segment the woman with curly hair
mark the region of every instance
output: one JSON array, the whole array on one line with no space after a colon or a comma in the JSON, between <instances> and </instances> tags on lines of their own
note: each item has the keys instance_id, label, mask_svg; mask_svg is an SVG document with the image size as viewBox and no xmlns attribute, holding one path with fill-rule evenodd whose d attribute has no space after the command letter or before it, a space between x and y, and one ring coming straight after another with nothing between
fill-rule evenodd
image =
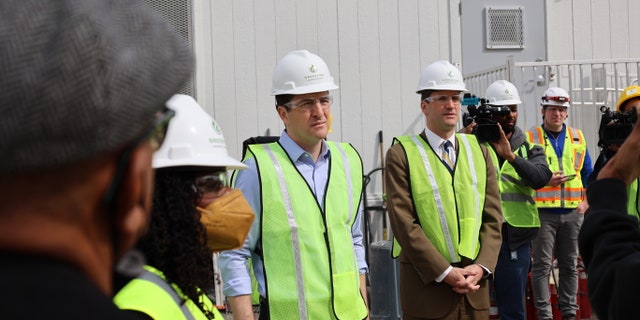
<instances>
[{"instance_id":1,"label":"woman with curly hair","mask_svg":"<svg viewBox=\"0 0 640 320\"><path fill-rule=\"evenodd\" d=\"M209 232L203 216L219 212L210 212L213 204L233 193L228 186L227 170L245 168L240 162L228 156L223 136L214 120L189 96L177 95L166 103L177 114L168 127L166 142L154 155L153 164L156 172L152 214L148 231L140 240L137 247L145 256L146 264L143 271L123 287L114 298L117 305L141 319L223 319L204 291L214 286L211 242L216 242L216 235Z\"/></svg>"}]
</instances>

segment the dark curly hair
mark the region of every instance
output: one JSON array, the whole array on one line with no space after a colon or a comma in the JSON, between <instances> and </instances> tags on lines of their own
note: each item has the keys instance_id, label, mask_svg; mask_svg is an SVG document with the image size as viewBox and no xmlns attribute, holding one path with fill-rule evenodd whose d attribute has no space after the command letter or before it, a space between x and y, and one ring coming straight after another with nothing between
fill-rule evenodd
<instances>
[{"instance_id":1,"label":"dark curly hair","mask_svg":"<svg viewBox=\"0 0 640 320\"><path fill-rule=\"evenodd\" d=\"M199 297L206 290L214 285L213 273L212 252L207 247L207 236L204 228L199 221L201 216L195 205L201 196L192 186L197 173L187 171L176 171L169 169L160 169L156 171L155 188L153 195L153 206L149 228L147 234L138 242L138 248L145 254L148 264L162 271L168 281L177 285L185 296L191 299L205 314L210 319L214 318L213 312L206 307Z\"/></svg>"}]
</instances>

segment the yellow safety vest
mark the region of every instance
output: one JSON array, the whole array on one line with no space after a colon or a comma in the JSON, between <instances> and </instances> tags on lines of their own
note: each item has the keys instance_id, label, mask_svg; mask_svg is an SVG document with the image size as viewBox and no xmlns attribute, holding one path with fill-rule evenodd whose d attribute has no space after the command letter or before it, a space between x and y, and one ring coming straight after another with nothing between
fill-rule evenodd
<instances>
[{"instance_id":1,"label":"yellow safety vest","mask_svg":"<svg viewBox=\"0 0 640 320\"><path fill-rule=\"evenodd\" d=\"M574 178L556 187L546 186L536 191L536 204L538 208L576 208L579 203L584 200L584 189L580 172L583 167L587 145L581 130L566 126L566 130L564 148L562 154L562 159L558 159L555 149L550 144L546 133L542 127L537 127L532 131L526 133L529 143L537 144L543 147L549 167L552 172L563 171L565 175L576 175Z\"/></svg>"},{"instance_id":2,"label":"yellow safety vest","mask_svg":"<svg viewBox=\"0 0 640 320\"><path fill-rule=\"evenodd\" d=\"M330 168L323 207L319 204L309 186L279 143L274 143L249 146L247 156L254 157L260 174L262 207L261 218L261 244L270 317L274 319L364 319L367 315L367 309L360 291L360 280L359 269L354 249L351 230L357 215L362 194L363 176L362 162L357 152L350 144L326 142L330 152Z\"/></svg>"},{"instance_id":3,"label":"yellow safety vest","mask_svg":"<svg viewBox=\"0 0 640 320\"><path fill-rule=\"evenodd\" d=\"M135 310L146 314L156 320L177 320L181 319L190 320L204 320L209 319L192 300L183 295L181 291L176 285L168 283L163 273L157 269L150 266L145 266L143 273L131 281L120 290L114 297L114 302L120 309L129 310ZM200 297L206 307L213 312L215 319L223 319L219 312L210 299L204 293Z\"/></svg>"},{"instance_id":4,"label":"yellow safety vest","mask_svg":"<svg viewBox=\"0 0 640 320\"><path fill-rule=\"evenodd\" d=\"M640 191L638 187L639 180L637 177L628 187L628 199L627 208L628 214L636 217L640 220Z\"/></svg>"},{"instance_id":5,"label":"yellow safety vest","mask_svg":"<svg viewBox=\"0 0 640 320\"><path fill-rule=\"evenodd\" d=\"M480 249L479 237L486 192L486 162L482 151L475 136L463 134L455 134L459 151L453 175L426 141L420 136L402 136L394 138L394 143L400 143L407 155L410 177L410 183L416 212L423 230L428 239L449 263L461 262L461 255L472 260L476 258ZM393 256L397 257L400 252L400 244L394 240Z\"/></svg>"},{"instance_id":6,"label":"yellow safety vest","mask_svg":"<svg viewBox=\"0 0 640 320\"><path fill-rule=\"evenodd\" d=\"M518 227L540 227L540 221L534 197L536 191L530 187L525 185L521 178L511 163L504 161L503 165L498 169L499 161L498 156L490 144L485 142L487 149L491 150L491 156L496 169L501 198L502 210L504 218L511 226ZM528 154L527 146L524 143L514 152L527 160Z\"/></svg>"}]
</instances>

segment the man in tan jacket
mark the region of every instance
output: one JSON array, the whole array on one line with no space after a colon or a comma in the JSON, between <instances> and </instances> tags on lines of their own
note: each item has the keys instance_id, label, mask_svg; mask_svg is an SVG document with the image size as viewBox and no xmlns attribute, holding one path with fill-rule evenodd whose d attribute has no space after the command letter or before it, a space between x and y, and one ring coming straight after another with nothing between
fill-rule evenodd
<instances>
[{"instance_id":1,"label":"man in tan jacket","mask_svg":"<svg viewBox=\"0 0 640 320\"><path fill-rule=\"evenodd\" d=\"M495 169L487 149L479 144L473 135L455 134L455 128L460 116L461 93L466 90L459 70L447 61L436 61L423 71L417 92L422 95L421 108L426 117L426 128L420 135L396 137L395 143L386 154L387 167L385 175L389 216L395 239L394 256L399 254L400 268L400 287L403 319L488 319L489 297L487 283L495 267L501 242L501 207Z\"/></svg>"}]
</instances>

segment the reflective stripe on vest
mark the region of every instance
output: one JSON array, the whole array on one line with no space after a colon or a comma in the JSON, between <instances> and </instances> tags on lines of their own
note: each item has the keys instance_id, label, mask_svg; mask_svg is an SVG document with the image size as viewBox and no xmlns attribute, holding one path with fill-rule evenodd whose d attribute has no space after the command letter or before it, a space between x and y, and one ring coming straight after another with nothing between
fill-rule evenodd
<instances>
[{"instance_id":1,"label":"reflective stripe on vest","mask_svg":"<svg viewBox=\"0 0 640 320\"><path fill-rule=\"evenodd\" d=\"M185 302L176 288L168 283L161 272L154 268L146 265L144 271L137 277L124 286L114 297L114 303L121 309L138 311L148 315L154 319L159 320L171 320L175 319L196 320L203 320L208 318L197 306L193 301L187 298ZM214 306L210 299L203 294L199 297L204 301L205 306L211 310L217 319L220 314Z\"/></svg>"},{"instance_id":2,"label":"reflective stripe on vest","mask_svg":"<svg viewBox=\"0 0 640 320\"><path fill-rule=\"evenodd\" d=\"M272 319L313 319L318 318L361 319L366 317L367 310L360 292L359 271L351 234L351 228L357 215L362 194L362 164L358 154L349 144L326 142L330 152L329 173L323 207L319 204L309 186L280 145L276 143L250 146L248 156L254 158L260 174L262 204L260 245L262 249L269 312Z\"/></svg>"},{"instance_id":3,"label":"reflective stripe on vest","mask_svg":"<svg viewBox=\"0 0 640 320\"><path fill-rule=\"evenodd\" d=\"M581 131L572 127L566 126L566 130L564 146L562 154L562 159L558 159L554 148L550 145L549 140L542 127L537 127L527 133L527 138L530 143L534 143L539 145L544 149L549 168L553 172L562 171L566 175L571 175L576 174L574 178L556 187L546 186L536 191L536 204L538 208L575 208L584 198L584 189L582 183L580 172L582 169L586 155L586 143L583 135Z\"/></svg>"},{"instance_id":4,"label":"reflective stripe on vest","mask_svg":"<svg viewBox=\"0 0 640 320\"><path fill-rule=\"evenodd\" d=\"M486 184L486 165L484 156L475 137L471 135L456 134L459 147L459 155L452 175L433 150L421 136L402 136L394 139L394 143L400 143L405 151L409 167L411 189L416 212L424 233L437 250L451 263L460 262L462 256L472 259L476 258L480 248L479 235L485 198ZM393 254L397 257L400 252L400 245L394 240Z\"/></svg>"},{"instance_id":5,"label":"reflective stripe on vest","mask_svg":"<svg viewBox=\"0 0 640 320\"><path fill-rule=\"evenodd\" d=\"M535 190L525 184L511 163L504 161L501 167L497 170L503 217L511 226L518 227L540 227L540 222L539 217L534 197L535 195ZM528 154L527 146L524 144L514 151L523 158L527 160ZM493 163L499 165L499 160L496 152L488 142L484 143L491 152L491 156Z\"/></svg>"}]
</instances>

